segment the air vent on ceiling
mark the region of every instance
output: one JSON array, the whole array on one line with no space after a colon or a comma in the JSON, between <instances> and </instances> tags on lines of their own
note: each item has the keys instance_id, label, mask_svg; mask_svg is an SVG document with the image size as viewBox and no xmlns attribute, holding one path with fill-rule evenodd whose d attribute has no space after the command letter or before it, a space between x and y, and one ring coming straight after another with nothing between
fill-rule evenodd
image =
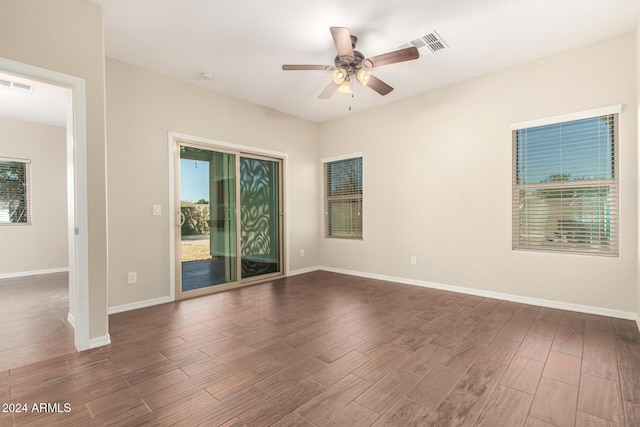
<instances>
[{"instance_id":1,"label":"air vent on ceiling","mask_svg":"<svg viewBox=\"0 0 640 427\"><path fill-rule=\"evenodd\" d=\"M14 82L6 80L0 79L0 88L2 88L26 94L30 94L33 92L34 86L21 83Z\"/></svg>"},{"instance_id":2,"label":"air vent on ceiling","mask_svg":"<svg viewBox=\"0 0 640 427\"><path fill-rule=\"evenodd\" d=\"M425 53L430 54L444 49L448 47L446 43L435 30L433 32L422 36L418 38L404 44L400 46L401 49L413 46L419 49L425 47L427 48Z\"/></svg>"}]
</instances>

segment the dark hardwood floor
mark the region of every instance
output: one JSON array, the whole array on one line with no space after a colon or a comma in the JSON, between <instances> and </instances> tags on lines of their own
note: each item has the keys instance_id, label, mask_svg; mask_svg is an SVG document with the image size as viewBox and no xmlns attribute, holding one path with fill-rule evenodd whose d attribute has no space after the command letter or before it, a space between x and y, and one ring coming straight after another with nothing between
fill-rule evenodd
<instances>
[{"instance_id":1,"label":"dark hardwood floor","mask_svg":"<svg viewBox=\"0 0 640 427\"><path fill-rule=\"evenodd\" d=\"M87 425L278 426L528 426L640 426L640 335L635 322L539 307L324 272L316 272L254 286L110 316L111 345L78 354L72 353L29 365L0 372L0 399L5 409L27 404L27 412L0 414L0 425L83 426ZM49 403L51 413L34 411L33 404Z\"/></svg>"}]
</instances>

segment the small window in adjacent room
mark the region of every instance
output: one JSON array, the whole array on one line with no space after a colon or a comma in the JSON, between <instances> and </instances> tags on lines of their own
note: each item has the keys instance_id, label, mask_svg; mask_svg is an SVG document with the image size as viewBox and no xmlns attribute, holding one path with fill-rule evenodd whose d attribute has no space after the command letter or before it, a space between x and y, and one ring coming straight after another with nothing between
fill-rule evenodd
<instances>
[{"instance_id":1,"label":"small window in adjacent room","mask_svg":"<svg viewBox=\"0 0 640 427\"><path fill-rule=\"evenodd\" d=\"M513 249L617 256L619 231L617 151L619 105L603 109L562 117L562 121L549 120L550 123L531 122L513 126L513 171L512 175L513 203Z\"/></svg>"},{"instance_id":2,"label":"small window in adjacent room","mask_svg":"<svg viewBox=\"0 0 640 427\"><path fill-rule=\"evenodd\" d=\"M4 158L0 158L0 225L13 224L31 224L30 165L30 160Z\"/></svg>"},{"instance_id":3,"label":"small window in adjacent room","mask_svg":"<svg viewBox=\"0 0 640 427\"><path fill-rule=\"evenodd\" d=\"M363 195L362 174L362 155L330 161L324 161L325 191L325 237L332 238L361 239L363 235L362 220Z\"/></svg>"}]
</instances>

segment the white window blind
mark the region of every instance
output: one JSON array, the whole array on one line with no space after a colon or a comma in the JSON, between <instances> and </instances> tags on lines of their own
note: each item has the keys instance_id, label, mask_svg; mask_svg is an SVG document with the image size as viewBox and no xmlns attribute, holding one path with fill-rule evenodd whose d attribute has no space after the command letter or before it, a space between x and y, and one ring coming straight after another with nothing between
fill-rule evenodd
<instances>
[{"instance_id":1,"label":"white window blind","mask_svg":"<svg viewBox=\"0 0 640 427\"><path fill-rule=\"evenodd\" d=\"M362 239L362 218L363 196L362 173L362 157L354 157L324 163L326 191L325 210L325 237L358 239Z\"/></svg>"},{"instance_id":2,"label":"white window blind","mask_svg":"<svg viewBox=\"0 0 640 427\"><path fill-rule=\"evenodd\" d=\"M30 160L0 158L0 224L29 224L31 220Z\"/></svg>"},{"instance_id":3,"label":"white window blind","mask_svg":"<svg viewBox=\"0 0 640 427\"><path fill-rule=\"evenodd\" d=\"M619 222L618 215L617 130L618 114L608 114L594 117L513 130L513 249L595 254L614 256L618 255Z\"/></svg>"}]
</instances>

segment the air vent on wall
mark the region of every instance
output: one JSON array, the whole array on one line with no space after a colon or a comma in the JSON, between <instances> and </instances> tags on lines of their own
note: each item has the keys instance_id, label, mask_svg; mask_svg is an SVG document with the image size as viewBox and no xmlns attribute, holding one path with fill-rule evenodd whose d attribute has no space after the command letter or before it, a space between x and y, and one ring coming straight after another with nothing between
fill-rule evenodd
<instances>
[{"instance_id":1,"label":"air vent on wall","mask_svg":"<svg viewBox=\"0 0 640 427\"><path fill-rule=\"evenodd\" d=\"M31 94L33 92L34 86L21 83L14 82L6 80L0 79L0 88L2 88L15 91L16 92L27 94Z\"/></svg>"},{"instance_id":2,"label":"air vent on wall","mask_svg":"<svg viewBox=\"0 0 640 427\"><path fill-rule=\"evenodd\" d=\"M449 47L435 30L433 32L422 36L418 38L404 44L400 46L401 49L413 46L419 49L425 47L427 48L425 54L429 54L437 52L444 49Z\"/></svg>"}]
</instances>

